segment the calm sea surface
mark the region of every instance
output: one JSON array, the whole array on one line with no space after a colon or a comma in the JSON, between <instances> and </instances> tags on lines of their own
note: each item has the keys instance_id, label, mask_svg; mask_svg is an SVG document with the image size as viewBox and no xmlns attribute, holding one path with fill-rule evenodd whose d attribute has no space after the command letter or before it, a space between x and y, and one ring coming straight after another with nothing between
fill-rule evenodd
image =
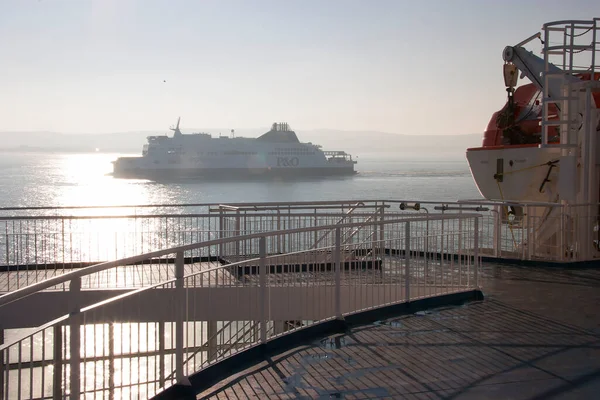
<instances>
[{"instance_id":1,"label":"calm sea surface","mask_svg":"<svg viewBox=\"0 0 600 400\"><path fill-rule=\"evenodd\" d=\"M108 175L112 170L111 161L124 154L84 153L0 152L0 207L7 207L115 205L255 202L275 201L279 202L300 201L370 199L449 200L480 198L468 168L464 154L372 154L361 156L356 167L360 174L350 177L319 179L218 182L187 181L175 182L158 182L116 179Z\"/></svg>"}]
</instances>

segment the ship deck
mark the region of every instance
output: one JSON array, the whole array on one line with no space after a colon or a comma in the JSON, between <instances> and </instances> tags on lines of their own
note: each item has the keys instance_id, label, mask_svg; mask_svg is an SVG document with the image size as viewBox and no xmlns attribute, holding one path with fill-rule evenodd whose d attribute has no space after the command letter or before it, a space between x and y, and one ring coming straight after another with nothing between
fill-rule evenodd
<instances>
[{"instance_id":1,"label":"ship deck","mask_svg":"<svg viewBox=\"0 0 600 400\"><path fill-rule=\"evenodd\" d=\"M246 398L346 398L469 399L500 398L521 399L594 398L600 390L600 315L596 312L600 300L600 271L589 269L535 268L489 264L484 265L483 284L485 300L454 307L448 307L406 315L351 329L344 334L331 336L295 348L277 356L263 360L200 394L198 398L237 399Z\"/></svg>"}]
</instances>

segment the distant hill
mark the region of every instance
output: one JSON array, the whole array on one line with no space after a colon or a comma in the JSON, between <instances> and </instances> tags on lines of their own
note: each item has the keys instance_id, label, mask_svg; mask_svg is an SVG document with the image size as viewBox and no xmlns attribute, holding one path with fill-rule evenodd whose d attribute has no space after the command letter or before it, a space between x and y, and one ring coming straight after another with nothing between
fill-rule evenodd
<instances>
[{"instance_id":1,"label":"distant hill","mask_svg":"<svg viewBox=\"0 0 600 400\"><path fill-rule=\"evenodd\" d=\"M372 131L313 130L315 131L298 132L300 140L322 145L324 149L343 150L354 154L392 152L429 151L437 153L462 152L467 148L481 145L482 134L446 135L411 135Z\"/></svg>"},{"instance_id":2,"label":"distant hill","mask_svg":"<svg viewBox=\"0 0 600 400\"><path fill-rule=\"evenodd\" d=\"M297 131L298 136L302 142L309 142L322 145L325 150L343 150L356 155L372 153L384 153L419 151L437 153L464 152L465 148L480 146L482 134L448 135L411 135L372 131L346 131L326 129L317 130ZM68 134L53 132L0 132L0 150L61 151L78 151L82 152L98 150L104 152L123 152L140 153L147 136L154 135L164 135L166 131L142 131L134 132L95 134ZM256 137L268 130L268 128L260 129L236 129L235 136ZM212 133L216 138L220 133L229 135L229 129L183 129L183 133L202 132Z\"/></svg>"}]
</instances>

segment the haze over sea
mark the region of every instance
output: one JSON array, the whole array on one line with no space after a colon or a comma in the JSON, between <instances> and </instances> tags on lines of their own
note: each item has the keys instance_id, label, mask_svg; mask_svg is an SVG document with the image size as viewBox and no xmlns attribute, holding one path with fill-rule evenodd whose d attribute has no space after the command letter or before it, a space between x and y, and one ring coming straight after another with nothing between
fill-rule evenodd
<instances>
[{"instance_id":1,"label":"haze over sea","mask_svg":"<svg viewBox=\"0 0 600 400\"><path fill-rule=\"evenodd\" d=\"M463 153L370 153L359 156L356 168L359 172L356 176L315 179L238 181L200 181L158 182L116 179L109 175L112 170L111 162L121 155L133 155L117 153L33 152L1 151L0 159L0 206L7 207L136 205L144 204L222 203L274 201L278 202L359 199L453 200L480 197L473 181Z\"/></svg>"}]
</instances>

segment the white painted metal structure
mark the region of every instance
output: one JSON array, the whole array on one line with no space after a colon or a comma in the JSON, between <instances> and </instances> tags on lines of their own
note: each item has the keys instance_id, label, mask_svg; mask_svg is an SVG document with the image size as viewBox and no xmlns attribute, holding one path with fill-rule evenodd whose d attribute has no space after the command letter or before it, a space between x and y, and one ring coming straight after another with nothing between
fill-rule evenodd
<instances>
[{"instance_id":1,"label":"white painted metal structure","mask_svg":"<svg viewBox=\"0 0 600 400\"><path fill-rule=\"evenodd\" d=\"M354 212L369 205L357 204L351 213L335 214L311 213L310 220L335 218L338 223L237 235L175 247L73 270L0 295L0 320L5 333L4 344L0 346L0 399L88 397L129 398L147 397L199 370L242 350L267 341L290 330L365 310L421 298L473 290L478 284L479 217L473 214L431 215L411 215L382 218L381 205L368 213ZM194 261L211 252L223 258L240 257L239 261L224 266L208 261ZM304 213L286 220L308 221ZM156 280L140 278L143 274L163 276ZM129 276L130 286L115 284ZM221 220L230 217L221 213Z\"/></svg>"},{"instance_id":2,"label":"white painted metal structure","mask_svg":"<svg viewBox=\"0 0 600 400\"><path fill-rule=\"evenodd\" d=\"M600 177L598 161L600 124L600 105L595 103L593 93L600 91L598 56L600 52L600 18L589 20L556 21L544 24L542 59L522 47L542 35L538 33L516 45L505 49L503 55L505 62L515 65L521 73L542 90L542 127L541 142L538 146L522 145L493 146L469 149L467 156L473 176L482 195L489 200L518 203L538 203L537 207L529 207L526 213L522 207L517 210L518 214L527 215L527 223L536 223L526 229L536 234L536 245L556 249L556 253L547 255L552 258L565 259L575 252L578 259L595 259L600 255L598 243L598 207L600 191ZM558 143L550 142L550 127L557 127L561 137ZM550 115L550 104L557 106L560 115ZM589 76L590 80L583 80L581 76ZM545 208L541 203L549 203Z\"/></svg>"}]
</instances>

